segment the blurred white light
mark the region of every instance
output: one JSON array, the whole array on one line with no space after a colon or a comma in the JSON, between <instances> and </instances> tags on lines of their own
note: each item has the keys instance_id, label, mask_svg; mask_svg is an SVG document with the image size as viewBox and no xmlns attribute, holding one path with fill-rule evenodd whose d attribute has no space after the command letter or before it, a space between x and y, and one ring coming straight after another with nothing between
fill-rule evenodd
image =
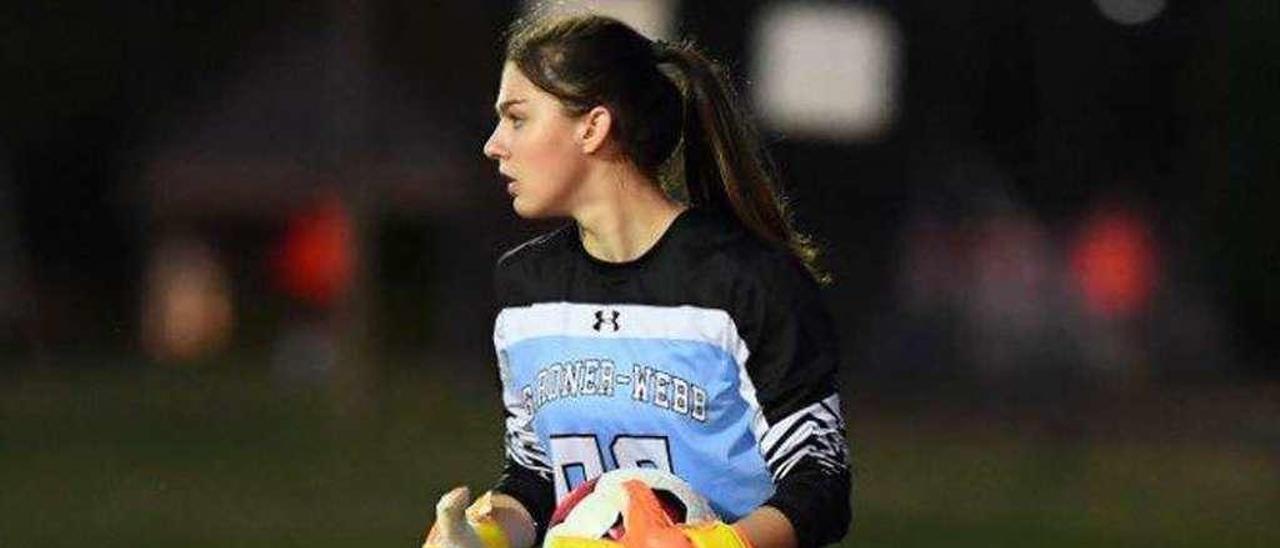
<instances>
[{"instance_id":1,"label":"blurred white light","mask_svg":"<svg viewBox=\"0 0 1280 548\"><path fill-rule=\"evenodd\" d=\"M1166 6L1166 0L1093 0L1098 8L1105 17L1117 23L1125 25L1137 25L1147 23L1162 13Z\"/></svg>"},{"instance_id":2,"label":"blurred white light","mask_svg":"<svg viewBox=\"0 0 1280 548\"><path fill-rule=\"evenodd\" d=\"M675 0L526 0L524 4L526 13L538 11L551 14L595 13L617 19L627 24L649 38L669 40L674 39L675 25Z\"/></svg>"},{"instance_id":3,"label":"blurred white light","mask_svg":"<svg viewBox=\"0 0 1280 548\"><path fill-rule=\"evenodd\" d=\"M763 13L754 40L753 99L764 121L774 128L793 135L835 140L874 140L884 135L895 118L900 39L895 22L885 10L868 6L789 2L774 4Z\"/></svg>"}]
</instances>

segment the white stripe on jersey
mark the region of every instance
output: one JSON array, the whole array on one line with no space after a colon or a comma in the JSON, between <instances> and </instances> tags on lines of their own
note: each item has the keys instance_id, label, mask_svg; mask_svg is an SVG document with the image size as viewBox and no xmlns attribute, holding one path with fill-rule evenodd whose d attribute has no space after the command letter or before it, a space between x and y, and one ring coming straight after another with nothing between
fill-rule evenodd
<instances>
[{"instance_id":1,"label":"white stripe on jersey","mask_svg":"<svg viewBox=\"0 0 1280 548\"><path fill-rule=\"evenodd\" d=\"M740 365L745 364L749 354L746 344L740 337L735 324L727 312L718 309L702 308L688 305L671 307L629 304L625 305L556 302L504 308L499 314L495 326L495 346L501 350L524 340L548 336L559 336L605 338L637 338L693 341L706 343L721 349Z\"/></svg>"},{"instance_id":2,"label":"white stripe on jersey","mask_svg":"<svg viewBox=\"0 0 1280 548\"><path fill-rule=\"evenodd\" d=\"M795 412L770 427L761 444L761 449L776 480L786 476L799 461L806 457L811 457L823 468L834 471L847 467L847 450L843 433L844 427L838 394L833 394L823 400Z\"/></svg>"}]
</instances>

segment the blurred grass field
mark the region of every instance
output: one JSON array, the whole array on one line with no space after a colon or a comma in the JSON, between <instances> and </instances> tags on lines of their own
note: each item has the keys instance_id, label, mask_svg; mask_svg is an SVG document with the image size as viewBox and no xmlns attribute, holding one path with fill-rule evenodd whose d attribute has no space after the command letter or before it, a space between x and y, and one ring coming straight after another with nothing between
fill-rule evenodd
<instances>
[{"instance_id":1,"label":"blurred grass field","mask_svg":"<svg viewBox=\"0 0 1280 548\"><path fill-rule=\"evenodd\" d=\"M280 390L267 377L225 372L124 368L107 371L8 372L0 376L0 547L117 546L416 546L437 495L456 483L482 488L494 480L500 456L496 388L452 375L400 372L383 376L361 410L341 413L320 390ZM1150 405L1083 406L1092 427L1061 432L1017 415L976 412L973 406L926 397L885 402L864 393L849 404L858 481L854 529L844 546L965 546L1280 546L1280 442L1277 438L1275 389L1163 398Z\"/></svg>"}]
</instances>

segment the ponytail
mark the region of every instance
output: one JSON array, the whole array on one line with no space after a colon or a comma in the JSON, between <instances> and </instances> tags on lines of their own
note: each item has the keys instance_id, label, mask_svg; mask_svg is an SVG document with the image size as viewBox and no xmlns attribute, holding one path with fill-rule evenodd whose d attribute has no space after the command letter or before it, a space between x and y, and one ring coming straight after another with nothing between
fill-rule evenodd
<instances>
[{"instance_id":1,"label":"ponytail","mask_svg":"<svg viewBox=\"0 0 1280 548\"><path fill-rule=\"evenodd\" d=\"M654 44L656 61L675 68L672 75L680 92L682 107L682 142L670 168L680 170L690 205L727 211L752 233L767 242L786 247L801 260L819 283L830 283L830 277L818 264L819 249L809 237L793 229L787 204L775 187L776 169L743 110L722 66L702 53L692 43L669 44L659 41Z\"/></svg>"}]
</instances>

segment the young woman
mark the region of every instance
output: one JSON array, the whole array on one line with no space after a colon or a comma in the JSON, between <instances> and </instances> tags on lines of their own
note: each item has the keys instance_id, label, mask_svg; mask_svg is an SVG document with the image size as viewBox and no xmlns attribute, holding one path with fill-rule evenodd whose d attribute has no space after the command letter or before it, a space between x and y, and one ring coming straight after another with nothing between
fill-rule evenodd
<instances>
[{"instance_id":1,"label":"young woman","mask_svg":"<svg viewBox=\"0 0 1280 548\"><path fill-rule=\"evenodd\" d=\"M459 518L469 496L463 487L444 495L430 545L530 546L541 537L556 501L582 482L614 468L648 466L674 472L706 497L742 543L762 548L829 544L843 537L850 521L850 475L837 387L837 351L830 319L821 304L812 246L793 230L772 180L771 167L719 66L688 44L655 43L615 20L594 15L519 21L511 34L497 100L498 123L483 152L497 162L516 213L525 218L570 217L572 223L511 250L497 262L496 281L500 307L494 334L506 410L506 465L499 483Z\"/></svg>"}]
</instances>

